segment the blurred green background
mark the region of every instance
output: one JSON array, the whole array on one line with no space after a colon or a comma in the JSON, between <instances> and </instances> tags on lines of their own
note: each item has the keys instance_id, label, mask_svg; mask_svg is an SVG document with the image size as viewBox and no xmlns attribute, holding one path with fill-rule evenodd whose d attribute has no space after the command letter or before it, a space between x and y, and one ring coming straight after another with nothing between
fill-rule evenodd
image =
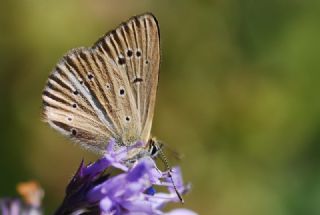
<instances>
[{"instance_id":1,"label":"blurred green background","mask_svg":"<svg viewBox=\"0 0 320 215\"><path fill-rule=\"evenodd\" d=\"M0 196L14 196L17 182L34 179L41 183L46 193L44 204L46 214L50 214L62 199L65 187L83 157L89 162L97 157L79 148L40 121L41 93L49 73L61 56L71 48L91 45L102 35L133 15L149 11L156 15L160 23L162 55L161 72L153 130L153 134L186 156L180 163L186 180L192 182L193 190L186 198L185 207L195 210L200 214L227 215L277 215L320 214L320 102L319 98L320 86L320 27L320 1L267 0L263 1L243 0L188 1L176 0L149 1L145 0L72 0L68 1L2 0L0 7L0 189ZM178 204L173 207L182 207Z\"/></svg>"}]
</instances>

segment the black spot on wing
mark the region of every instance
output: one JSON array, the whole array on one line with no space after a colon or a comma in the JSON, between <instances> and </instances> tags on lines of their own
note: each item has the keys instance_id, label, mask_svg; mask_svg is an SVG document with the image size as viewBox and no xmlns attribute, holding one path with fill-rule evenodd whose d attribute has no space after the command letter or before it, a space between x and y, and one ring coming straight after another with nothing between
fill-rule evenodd
<instances>
[{"instance_id":1,"label":"black spot on wing","mask_svg":"<svg viewBox=\"0 0 320 215\"><path fill-rule=\"evenodd\" d=\"M135 78L133 81L133 83L142 82L144 80L141 78Z\"/></svg>"},{"instance_id":2,"label":"black spot on wing","mask_svg":"<svg viewBox=\"0 0 320 215\"><path fill-rule=\"evenodd\" d=\"M125 64L125 62L126 62L124 57L119 57L118 59L118 63L121 65Z\"/></svg>"},{"instance_id":3,"label":"black spot on wing","mask_svg":"<svg viewBox=\"0 0 320 215\"><path fill-rule=\"evenodd\" d=\"M132 50L128 49L130 50L127 50L127 55L128 57L132 57L133 53Z\"/></svg>"},{"instance_id":4,"label":"black spot on wing","mask_svg":"<svg viewBox=\"0 0 320 215\"><path fill-rule=\"evenodd\" d=\"M72 128L71 131L72 135L75 136L76 136L78 132L77 131L76 129Z\"/></svg>"},{"instance_id":5,"label":"black spot on wing","mask_svg":"<svg viewBox=\"0 0 320 215\"><path fill-rule=\"evenodd\" d=\"M125 90L124 89L120 89L119 92L122 97L125 93Z\"/></svg>"},{"instance_id":6,"label":"black spot on wing","mask_svg":"<svg viewBox=\"0 0 320 215\"><path fill-rule=\"evenodd\" d=\"M88 77L89 80L92 80L94 77L92 73L88 73L87 77Z\"/></svg>"}]
</instances>

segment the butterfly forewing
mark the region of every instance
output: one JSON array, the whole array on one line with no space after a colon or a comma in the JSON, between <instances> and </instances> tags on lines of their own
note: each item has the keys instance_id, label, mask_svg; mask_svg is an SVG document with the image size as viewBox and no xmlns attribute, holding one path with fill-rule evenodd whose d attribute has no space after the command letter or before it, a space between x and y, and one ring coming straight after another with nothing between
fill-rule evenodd
<instances>
[{"instance_id":1,"label":"butterfly forewing","mask_svg":"<svg viewBox=\"0 0 320 215\"><path fill-rule=\"evenodd\" d=\"M100 54L105 57L110 65L115 65L117 71L122 76L121 80L125 81L124 85L127 90L129 98L127 105L132 105L128 108L137 111L137 119L133 118L134 123L131 124L138 132L140 139L147 141L149 137L150 133L154 109L157 86L160 60L159 45L159 31L156 19L151 14L148 14L133 18L119 26L116 30L112 31L102 38L95 44L94 49ZM126 126L125 122L120 124L121 125ZM128 133L125 129L124 127L124 133Z\"/></svg>"},{"instance_id":2,"label":"butterfly forewing","mask_svg":"<svg viewBox=\"0 0 320 215\"><path fill-rule=\"evenodd\" d=\"M129 145L138 140L146 141L149 139L154 109L158 78L160 58L159 47L159 31L156 19L150 14L145 14L130 19L97 41L92 48L80 48L72 50L63 57L51 74L43 93L44 112L44 119L54 128L75 140L96 151L103 151L110 138L115 138L119 144Z\"/></svg>"}]
</instances>

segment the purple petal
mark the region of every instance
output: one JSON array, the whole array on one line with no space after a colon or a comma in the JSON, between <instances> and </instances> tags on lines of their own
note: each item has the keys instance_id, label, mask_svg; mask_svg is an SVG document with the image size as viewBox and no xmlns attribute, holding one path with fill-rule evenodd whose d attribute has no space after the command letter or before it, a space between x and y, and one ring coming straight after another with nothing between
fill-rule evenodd
<instances>
[{"instance_id":1,"label":"purple petal","mask_svg":"<svg viewBox=\"0 0 320 215\"><path fill-rule=\"evenodd\" d=\"M111 138L109 141L108 145L107 146L107 152L109 153L114 152L114 150L116 143L115 139Z\"/></svg>"},{"instance_id":2,"label":"purple petal","mask_svg":"<svg viewBox=\"0 0 320 215\"><path fill-rule=\"evenodd\" d=\"M106 181L101 184L96 186L89 191L87 195L88 200L91 202L95 202L99 201L105 197L108 196L114 196L120 191L121 191L124 186L125 182L125 174L120 174Z\"/></svg>"},{"instance_id":3,"label":"purple petal","mask_svg":"<svg viewBox=\"0 0 320 215\"><path fill-rule=\"evenodd\" d=\"M118 169L125 171L125 172L128 171L128 167L126 167L126 166L121 163L124 163L120 161L122 160L118 160L117 157L114 157L110 154L105 154L104 158L110 162L110 166L112 166Z\"/></svg>"},{"instance_id":4,"label":"purple petal","mask_svg":"<svg viewBox=\"0 0 320 215\"><path fill-rule=\"evenodd\" d=\"M111 165L111 163L108 159L104 158L98 159L95 163L91 164L84 168L80 166L81 168L82 174L83 176L90 175L96 175L102 172Z\"/></svg>"},{"instance_id":5,"label":"purple petal","mask_svg":"<svg viewBox=\"0 0 320 215\"><path fill-rule=\"evenodd\" d=\"M176 193L156 193L152 196L147 196L146 198L153 203L154 207L158 208L159 209L163 208L165 204L169 203L170 202L178 202L180 201Z\"/></svg>"},{"instance_id":6,"label":"purple petal","mask_svg":"<svg viewBox=\"0 0 320 215\"><path fill-rule=\"evenodd\" d=\"M105 211L106 212L110 212L111 209L113 205L111 200L107 197L103 198L100 202L100 206L101 210Z\"/></svg>"},{"instance_id":7,"label":"purple petal","mask_svg":"<svg viewBox=\"0 0 320 215\"><path fill-rule=\"evenodd\" d=\"M180 168L176 166L177 167L173 167L171 172L172 178L174 181L176 186L179 187L183 186L183 182L182 177L181 170Z\"/></svg>"},{"instance_id":8,"label":"purple petal","mask_svg":"<svg viewBox=\"0 0 320 215\"><path fill-rule=\"evenodd\" d=\"M167 213L164 214L167 215L196 215L198 214L190 210L184 209L174 209Z\"/></svg>"},{"instance_id":9,"label":"purple petal","mask_svg":"<svg viewBox=\"0 0 320 215\"><path fill-rule=\"evenodd\" d=\"M141 200L135 200L134 202L132 201L126 201L122 202L122 207L123 207L127 210L131 212L137 212L149 214L156 214L157 212L157 210L153 207L152 203L147 201Z\"/></svg>"},{"instance_id":10,"label":"purple petal","mask_svg":"<svg viewBox=\"0 0 320 215\"><path fill-rule=\"evenodd\" d=\"M165 214L162 210L167 203L180 201L173 187L172 179L179 193L183 194L189 189L189 185L184 187L180 168L175 167L171 172L163 172L158 169L154 160L150 157L145 157L139 160L129 168L124 164L130 150L143 146L144 142L138 142L128 147L120 147L116 146L116 142L112 138L107 147L107 151L103 158L92 164L86 167L82 164L79 169L79 173L83 176L89 175L85 180L85 185L79 192L75 191L74 195L84 195L87 202L85 207L89 210L95 207L102 211L102 214L146 215L150 214L161 215ZM101 174L104 170L111 166L124 171L112 177L109 175ZM187 210L180 209L166 213L170 215L178 215L183 214L190 215L194 215L194 212ZM163 186L169 189L168 193L155 192L155 186Z\"/></svg>"},{"instance_id":11,"label":"purple petal","mask_svg":"<svg viewBox=\"0 0 320 215\"><path fill-rule=\"evenodd\" d=\"M30 214L37 215L41 215L42 213L39 207L35 207L32 205L27 204L23 202L19 199L13 198L3 198L5 199L0 199L0 204L1 212L0 214L5 215L18 215L25 214L32 215Z\"/></svg>"},{"instance_id":12,"label":"purple petal","mask_svg":"<svg viewBox=\"0 0 320 215\"><path fill-rule=\"evenodd\" d=\"M153 164L154 163L151 163L149 159L144 159L136 165L128 172L127 179L129 181L137 181L141 178L149 175L150 170L154 167Z\"/></svg>"}]
</instances>

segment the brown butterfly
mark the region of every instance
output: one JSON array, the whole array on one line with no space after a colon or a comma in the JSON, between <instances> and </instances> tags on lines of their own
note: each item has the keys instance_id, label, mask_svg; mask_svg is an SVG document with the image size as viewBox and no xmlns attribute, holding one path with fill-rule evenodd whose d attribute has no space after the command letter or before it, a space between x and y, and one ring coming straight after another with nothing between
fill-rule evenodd
<instances>
[{"instance_id":1,"label":"brown butterfly","mask_svg":"<svg viewBox=\"0 0 320 215\"><path fill-rule=\"evenodd\" d=\"M127 159L135 159L146 154L155 154L160 147L150 136L155 105L160 59L159 36L159 27L156 18L149 12L132 18L106 34L101 38L90 48L84 47L73 49L63 56L51 73L43 92L43 117L52 127L86 148L99 153L104 153L107 145L111 138L115 139L117 147L134 145L138 140L144 142L144 146L132 152Z\"/></svg>"},{"instance_id":2,"label":"brown butterfly","mask_svg":"<svg viewBox=\"0 0 320 215\"><path fill-rule=\"evenodd\" d=\"M161 150L161 144L150 136L154 111L158 81L160 58L159 27L156 19L150 12L139 16L135 16L108 33L97 41L91 48L82 47L71 50L59 61L49 77L42 96L43 102L43 119L54 128L90 150L103 154L106 150L106 146L111 138L115 140L117 147L132 146L138 141L142 141L144 145L129 151L127 159L123 162L129 165L144 156L154 157L159 153L167 169L171 170L167 161ZM169 172L172 182L179 199L183 202L182 197L178 192Z\"/></svg>"}]
</instances>

